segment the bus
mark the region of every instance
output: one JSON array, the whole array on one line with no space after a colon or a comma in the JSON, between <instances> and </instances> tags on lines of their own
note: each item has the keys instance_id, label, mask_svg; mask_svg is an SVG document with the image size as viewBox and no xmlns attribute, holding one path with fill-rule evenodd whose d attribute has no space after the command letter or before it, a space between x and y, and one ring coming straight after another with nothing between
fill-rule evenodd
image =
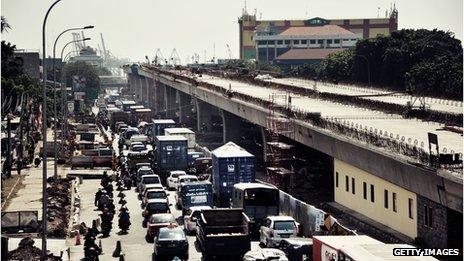
<instances>
[{"instance_id":1,"label":"bus","mask_svg":"<svg viewBox=\"0 0 464 261\"><path fill-rule=\"evenodd\" d=\"M274 186L267 185L260 183L238 183L234 185L231 201L231 208L242 208L247 216L250 218L250 228L252 233L258 233L263 221L266 217L279 215L279 190Z\"/></svg>"}]
</instances>

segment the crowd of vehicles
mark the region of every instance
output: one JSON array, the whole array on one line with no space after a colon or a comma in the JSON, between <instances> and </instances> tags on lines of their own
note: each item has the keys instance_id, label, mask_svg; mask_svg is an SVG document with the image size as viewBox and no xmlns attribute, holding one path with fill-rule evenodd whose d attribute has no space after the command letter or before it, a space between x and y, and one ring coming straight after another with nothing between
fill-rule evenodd
<instances>
[{"instance_id":1,"label":"crowd of vehicles","mask_svg":"<svg viewBox=\"0 0 464 261\"><path fill-rule=\"evenodd\" d=\"M115 102L120 108L107 110L111 117L108 125L118 137L118 165L121 179L128 189L133 188L138 194L143 220L142 225L146 230L145 240L154 244L153 255L156 260L167 257L171 260L176 257L187 261L189 257L189 248L198 248L202 253L204 260L233 258L233 260L312 260L321 250L313 250L313 239L301 237L301 226L292 216L281 216L279 210L279 191L276 187L255 181L255 161L254 156L230 141L212 152L195 151L194 140L194 132L176 128L176 123L170 119L159 119L153 120L146 117L121 116L123 113L130 114L143 109L139 107L133 110L132 106L141 106L131 102ZM260 248L252 250L251 243L254 239L260 242ZM182 217L176 217L172 212L173 206L182 212ZM189 245L188 236L195 236L196 246ZM170 202L169 195L174 195L174 202ZM316 245L323 244L319 238Z\"/></svg>"}]
</instances>

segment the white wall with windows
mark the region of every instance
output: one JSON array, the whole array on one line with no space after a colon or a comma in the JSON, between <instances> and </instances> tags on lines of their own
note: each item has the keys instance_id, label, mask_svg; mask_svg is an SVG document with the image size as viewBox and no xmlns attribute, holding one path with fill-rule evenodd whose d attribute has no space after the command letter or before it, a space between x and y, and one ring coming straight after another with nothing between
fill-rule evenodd
<instances>
[{"instance_id":1,"label":"white wall with windows","mask_svg":"<svg viewBox=\"0 0 464 261\"><path fill-rule=\"evenodd\" d=\"M417 236L417 201L416 194L380 178L337 159L334 159L334 188L335 202L340 204L366 216L395 230L413 239Z\"/></svg>"}]
</instances>

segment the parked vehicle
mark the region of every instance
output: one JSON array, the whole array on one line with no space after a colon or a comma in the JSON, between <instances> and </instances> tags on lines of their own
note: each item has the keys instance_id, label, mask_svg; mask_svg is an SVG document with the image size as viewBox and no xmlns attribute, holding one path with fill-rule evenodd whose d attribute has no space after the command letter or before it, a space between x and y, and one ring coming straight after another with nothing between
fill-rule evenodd
<instances>
[{"instance_id":1,"label":"parked vehicle","mask_svg":"<svg viewBox=\"0 0 464 261\"><path fill-rule=\"evenodd\" d=\"M186 215L184 215L184 229L186 230L187 234L191 234L196 232L197 225L197 221L200 217L201 215L201 211L207 209L212 209L212 207L210 206L193 206L188 209Z\"/></svg>"},{"instance_id":2,"label":"parked vehicle","mask_svg":"<svg viewBox=\"0 0 464 261\"><path fill-rule=\"evenodd\" d=\"M292 236L297 236L299 231L299 223L295 221L293 217L287 216L270 216L265 219L263 225L260 229L260 243L268 247L273 247L278 245L282 239L291 237Z\"/></svg>"},{"instance_id":3,"label":"parked vehicle","mask_svg":"<svg viewBox=\"0 0 464 261\"><path fill-rule=\"evenodd\" d=\"M188 209L195 206L209 206L213 207L212 183L206 181L198 181L194 182L190 182L180 183L176 192L175 197L176 201L176 205L182 210L182 215L186 214Z\"/></svg>"},{"instance_id":4,"label":"parked vehicle","mask_svg":"<svg viewBox=\"0 0 464 261\"><path fill-rule=\"evenodd\" d=\"M243 208L245 212L250 219L250 226L251 230L250 233L259 233L259 228L263 225L263 221L266 217L279 215L279 191L276 187L267 185L260 183L239 183L234 185L234 190L231 202L231 207L236 208Z\"/></svg>"},{"instance_id":5,"label":"parked vehicle","mask_svg":"<svg viewBox=\"0 0 464 261\"><path fill-rule=\"evenodd\" d=\"M143 212L142 211L142 215L144 218L142 223L143 227L146 227L147 222L149 218L152 214L165 213L170 213L169 205L167 199L152 199L147 202Z\"/></svg>"},{"instance_id":6,"label":"parked vehicle","mask_svg":"<svg viewBox=\"0 0 464 261\"><path fill-rule=\"evenodd\" d=\"M282 261L288 261L288 260L284 252L278 249L268 248L257 248L259 249L248 251L244 256L243 261L265 261L269 260Z\"/></svg>"},{"instance_id":7,"label":"parked vehicle","mask_svg":"<svg viewBox=\"0 0 464 261\"><path fill-rule=\"evenodd\" d=\"M255 182L255 171L254 167L255 157L244 149L232 142L229 142L218 148L212 152L213 166L212 176L213 190L217 207L229 207L234 184L242 182Z\"/></svg>"},{"instance_id":8,"label":"parked vehicle","mask_svg":"<svg viewBox=\"0 0 464 261\"><path fill-rule=\"evenodd\" d=\"M182 228L178 227L164 227L159 230L159 234L156 238L154 246L154 253L155 259L166 256L170 257L172 261L172 257L178 257L184 260L188 260L188 250L189 246L188 243L187 238Z\"/></svg>"},{"instance_id":9,"label":"parked vehicle","mask_svg":"<svg viewBox=\"0 0 464 261\"><path fill-rule=\"evenodd\" d=\"M182 175L186 175L186 172L184 171L176 170L174 171L170 171L169 177L167 178L166 183L168 189L174 188L172 189L174 189L178 186L174 185L177 183L178 179L178 177Z\"/></svg>"},{"instance_id":10,"label":"parked vehicle","mask_svg":"<svg viewBox=\"0 0 464 261\"><path fill-rule=\"evenodd\" d=\"M294 237L282 239L280 243L278 248L284 252L288 258L289 261L307 261L312 260L313 240L310 238Z\"/></svg>"},{"instance_id":11,"label":"parked vehicle","mask_svg":"<svg viewBox=\"0 0 464 261\"><path fill-rule=\"evenodd\" d=\"M150 199L167 199L169 202L168 195L164 189L162 188L152 188L151 185L147 185L141 196L142 202L141 204L142 208L143 208Z\"/></svg>"},{"instance_id":12,"label":"parked vehicle","mask_svg":"<svg viewBox=\"0 0 464 261\"><path fill-rule=\"evenodd\" d=\"M176 218L171 213L168 213L164 214L152 214L148 220L147 224L147 228L146 239L149 242L153 242L155 235L156 237L158 233L160 229L160 228L167 227L167 226L177 224Z\"/></svg>"},{"instance_id":13,"label":"parked vehicle","mask_svg":"<svg viewBox=\"0 0 464 261\"><path fill-rule=\"evenodd\" d=\"M213 257L226 256L238 256L243 257L244 254L251 249L251 244L248 229L248 225L249 219L243 211L242 209L211 209L207 210L201 210L201 216L197 222L198 227L196 236L198 245L202 252L205 259L209 259Z\"/></svg>"}]
</instances>

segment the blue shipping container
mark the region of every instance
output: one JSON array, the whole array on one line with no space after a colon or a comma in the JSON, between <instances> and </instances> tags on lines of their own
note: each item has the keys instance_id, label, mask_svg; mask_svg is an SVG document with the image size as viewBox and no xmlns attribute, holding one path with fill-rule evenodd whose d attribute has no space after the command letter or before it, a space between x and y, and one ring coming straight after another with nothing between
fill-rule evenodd
<instances>
[{"instance_id":1,"label":"blue shipping container","mask_svg":"<svg viewBox=\"0 0 464 261\"><path fill-rule=\"evenodd\" d=\"M234 184L238 183L255 182L255 157L244 149L232 142L229 142L218 148L212 152L212 160L213 168L212 175L213 191L219 207L228 207L232 193Z\"/></svg>"},{"instance_id":2,"label":"blue shipping container","mask_svg":"<svg viewBox=\"0 0 464 261\"><path fill-rule=\"evenodd\" d=\"M187 152L188 148L187 143L187 139L182 136L175 135L173 136L156 136L156 157L157 167L159 170L164 172L174 170L185 170L187 167Z\"/></svg>"},{"instance_id":3,"label":"blue shipping container","mask_svg":"<svg viewBox=\"0 0 464 261\"><path fill-rule=\"evenodd\" d=\"M170 119L157 119L152 121L152 135L155 136L160 136L165 135L164 129L167 128L171 128L175 127L175 123L174 120Z\"/></svg>"}]
</instances>

